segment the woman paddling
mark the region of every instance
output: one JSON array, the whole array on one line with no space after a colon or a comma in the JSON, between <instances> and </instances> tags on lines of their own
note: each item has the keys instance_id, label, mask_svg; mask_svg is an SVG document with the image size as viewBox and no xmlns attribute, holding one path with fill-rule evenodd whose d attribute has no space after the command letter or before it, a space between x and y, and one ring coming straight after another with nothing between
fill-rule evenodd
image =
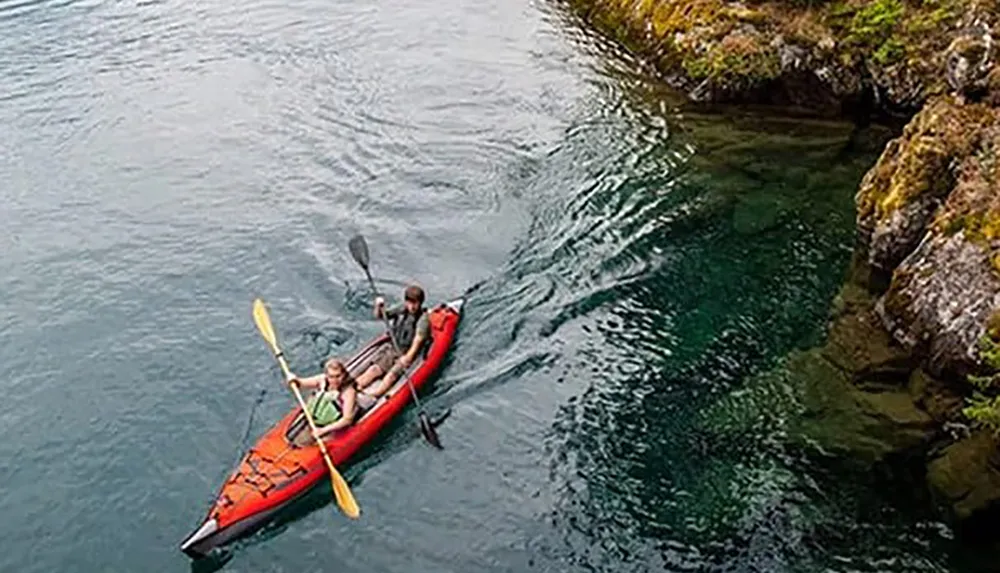
<instances>
[{"instance_id":1,"label":"woman paddling","mask_svg":"<svg viewBox=\"0 0 1000 573\"><path fill-rule=\"evenodd\" d=\"M357 390L355 381L350 375L344 364L336 358L328 358L324 365L324 373L304 378L294 376L288 380L288 384L297 383L303 388L314 388L318 390L308 401L307 405L321 436L351 425L356 413Z\"/></svg>"}]
</instances>

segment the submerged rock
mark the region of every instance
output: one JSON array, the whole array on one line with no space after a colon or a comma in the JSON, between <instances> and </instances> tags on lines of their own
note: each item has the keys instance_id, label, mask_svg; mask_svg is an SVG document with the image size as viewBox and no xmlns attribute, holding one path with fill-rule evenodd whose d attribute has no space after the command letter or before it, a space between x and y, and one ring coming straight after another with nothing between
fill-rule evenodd
<instances>
[{"instance_id":1,"label":"submerged rock","mask_svg":"<svg viewBox=\"0 0 1000 573\"><path fill-rule=\"evenodd\" d=\"M978 431L968 438L957 442L944 449L928 466L928 480L940 500L949 507L953 517L961 521L970 519L987 511L997 512L1000 505L1000 451L997 437L986 431Z\"/></svg>"},{"instance_id":2,"label":"submerged rock","mask_svg":"<svg viewBox=\"0 0 1000 573\"><path fill-rule=\"evenodd\" d=\"M946 382L930 375L919 367L911 373L908 383L908 388L914 404L919 408L926 412L943 428L947 425L951 427L962 422L955 422L961 419L961 409L964 405L964 396L956 391L953 387Z\"/></svg>"},{"instance_id":3,"label":"submerged rock","mask_svg":"<svg viewBox=\"0 0 1000 573\"><path fill-rule=\"evenodd\" d=\"M826 452L849 456L870 463L883 461L891 456L907 454L929 442L936 430L934 422L930 415L915 405L907 389L884 388L880 391L865 391L850 382L850 374L837 368L820 353L812 352L795 356L789 364L789 375L793 382L803 386L805 411L803 416L794 420L790 431L793 441L804 440L817 444Z\"/></svg>"},{"instance_id":4,"label":"submerged rock","mask_svg":"<svg viewBox=\"0 0 1000 573\"><path fill-rule=\"evenodd\" d=\"M835 451L871 462L880 461L888 456L908 452L928 442L936 431L933 417L913 400L908 384L912 357L889 337L872 311L870 304L857 307L855 311L842 314L832 323L826 345L796 356L789 364L789 373L804 390L805 415L796 424L798 434L819 444L825 449Z\"/></svg>"}]
</instances>

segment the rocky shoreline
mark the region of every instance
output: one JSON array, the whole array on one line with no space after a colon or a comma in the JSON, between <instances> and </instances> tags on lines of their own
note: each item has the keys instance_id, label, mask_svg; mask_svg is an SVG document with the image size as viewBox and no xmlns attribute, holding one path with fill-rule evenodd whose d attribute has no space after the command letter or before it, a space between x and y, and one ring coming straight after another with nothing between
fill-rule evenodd
<instances>
[{"instance_id":1,"label":"rocky shoreline","mask_svg":"<svg viewBox=\"0 0 1000 573\"><path fill-rule=\"evenodd\" d=\"M966 409L973 394L990 400L1000 393L1000 379L982 355L983 342L1000 342L1000 74L993 30L1000 17L1000 3L959 0L791 1L724 2L716 0L559 0L584 21L619 42L693 102L771 104L823 116L848 116L861 123L897 116L909 121L899 136L891 140L860 183L856 198L858 239L852 267L835 303L825 346L789 356L785 369L792 382L800 384L805 408L795 432L839 454L870 462L901 456L916 461L932 496L961 532L972 531L996 543L1000 535L978 524L1000 522L1000 427Z\"/></svg>"},{"instance_id":2,"label":"rocky shoreline","mask_svg":"<svg viewBox=\"0 0 1000 573\"><path fill-rule=\"evenodd\" d=\"M953 91L976 93L987 89L996 54L990 28L997 11L996 3L955 0L905 2L898 0L853 1L847 0L772 0L736 2L717 0L560 0L587 23L624 45L693 102L760 103L802 108L818 114L864 118L874 115L912 115L931 97Z\"/></svg>"}]
</instances>

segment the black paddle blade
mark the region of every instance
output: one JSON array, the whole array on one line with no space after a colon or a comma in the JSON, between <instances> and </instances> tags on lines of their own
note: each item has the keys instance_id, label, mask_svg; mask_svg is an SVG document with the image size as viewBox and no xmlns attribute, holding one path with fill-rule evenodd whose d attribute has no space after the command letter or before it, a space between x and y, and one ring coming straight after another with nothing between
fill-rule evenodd
<instances>
[{"instance_id":1,"label":"black paddle blade","mask_svg":"<svg viewBox=\"0 0 1000 573\"><path fill-rule=\"evenodd\" d=\"M421 431L426 440L432 445L438 449L443 449L433 425L431 423L425 413L421 412L419 418Z\"/></svg>"},{"instance_id":2,"label":"black paddle blade","mask_svg":"<svg viewBox=\"0 0 1000 573\"><path fill-rule=\"evenodd\" d=\"M451 413L451 408L448 408L447 410L431 421L431 427L436 428L443 423L445 419L449 417Z\"/></svg>"},{"instance_id":3,"label":"black paddle blade","mask_svg":"<svg viewBox=\"0 0 1000 573\"><path fill-rule=\"evenodd\" d=\"M369 250L365 239L360 233L349 240L349 249L353 257L358 263L362 267L367 270L369 263Z\"/></svg>"}]
</instances>

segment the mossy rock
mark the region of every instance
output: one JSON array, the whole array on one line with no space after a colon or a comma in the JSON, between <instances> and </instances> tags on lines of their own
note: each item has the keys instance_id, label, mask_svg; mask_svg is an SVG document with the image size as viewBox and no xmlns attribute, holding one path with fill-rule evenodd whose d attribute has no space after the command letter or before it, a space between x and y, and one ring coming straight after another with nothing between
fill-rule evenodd
<instances>
[{"instance_id":1,"label":"mossy rock","mask_svg":"<svg viewBox=\"0 0 1000 573\"><path fill-rule=\"evenodd\" d=\"M949 167L969 155L978 144L982 129L996 121L991 108L976 104L964 104L951 97L942 97L932 101L906 126L902 135L890 143L876 164L863 181L857 197L859 219L872 217L876 220L883 220L914 198L923 195L944 197L953 185L954 177Z\"/></svg>"},{"instance_id":2,"label":"mossy rock","mask_svg":"<svg viewBox=\"0 0 1000 573\"><path fill-rule=\"evenodd\" d=\"M953 385L932 376L920 368L913 371L909 379L908 389L915 404L930 415L937 423L944 423L961 419L961 412L964 405L964 397Z\"/></svg>"},{"instance_id":3,"label":"mossy rock","mask_svg":"<svg viewBox=\"0 0 1000 573\"><path fill-rule=\"evenodd\" d=\"M998 454L998 439L989 431L977 431L968 438L957 442L944 449L938 457L930 462L928 469L928 481L932 489L941 501L949 506L955 518L962 520L970 519L978 512L990 509L994 505L1000 503L1000 454Z\"/></svg>"},{"instance_id":4,"label":"mossy rock","mask_svg":"<svg viewBox=\"0 0 1000 573\"><path fill-rule=\"evenodd\" d=\"M820 350L823 356L842 371L854 382L862 384L877 385L892 384L903 386L912 367L912 359L907 351L895 344L869 307L861 307L858 312L846 314L836 319L830 327L826 345Z\"/></svg>"},{"instance_id":5,"label":"mossy rock","mask_svg":"<svg viewBox=\"0 0 1000 573\"><path fill-rule=\"evenodd\" d=\"M993 268L1000 274L1000 191L1000 156L1000 126L992 124L982 126L978 144L959 164L957 170L957 183L933 223L933 231L951 236L961 231L965 237L988 250Z\"/></svg>"},{"instance_id":6,"label":"mossy rock","mask_svg":"<svg viewBox=\"0 0 1000 573\"><path fill-rule=\"evenodd\" d=\"M803 385L803 405L807 413L791 422L788 433L792 440L817 445L825 451L847 456L863 462L872 463L883 460L888 456L918 449L928 442L935 430L933 419L916 406L906 390L891 390L879 392L866 392L853 385L845 374L816 351L804 353L789 364L790 382Z\"/></svg>"},{"instance_id":7,"label":"mossy rock","mask_svg":"<svg viewBox=\"0 0 1000 573\"><path fill-rule=\"evenodd\" d=\"M718 0L556 0L571 7L598 28L659 69L666 78L698 100L783 103L810 106L827 113L858 102L872 81L878 88L884 105L914 109L932 95L944 93L948 86L944 72L957 53L963 62L976 57L976 78L984 76L985 62L993 61L974 40L983 35L971 24L982 11L973 0L874 0L866 3L852 0L757 0L750 2L729 2Z\"/></svg>"}]
</instances>

